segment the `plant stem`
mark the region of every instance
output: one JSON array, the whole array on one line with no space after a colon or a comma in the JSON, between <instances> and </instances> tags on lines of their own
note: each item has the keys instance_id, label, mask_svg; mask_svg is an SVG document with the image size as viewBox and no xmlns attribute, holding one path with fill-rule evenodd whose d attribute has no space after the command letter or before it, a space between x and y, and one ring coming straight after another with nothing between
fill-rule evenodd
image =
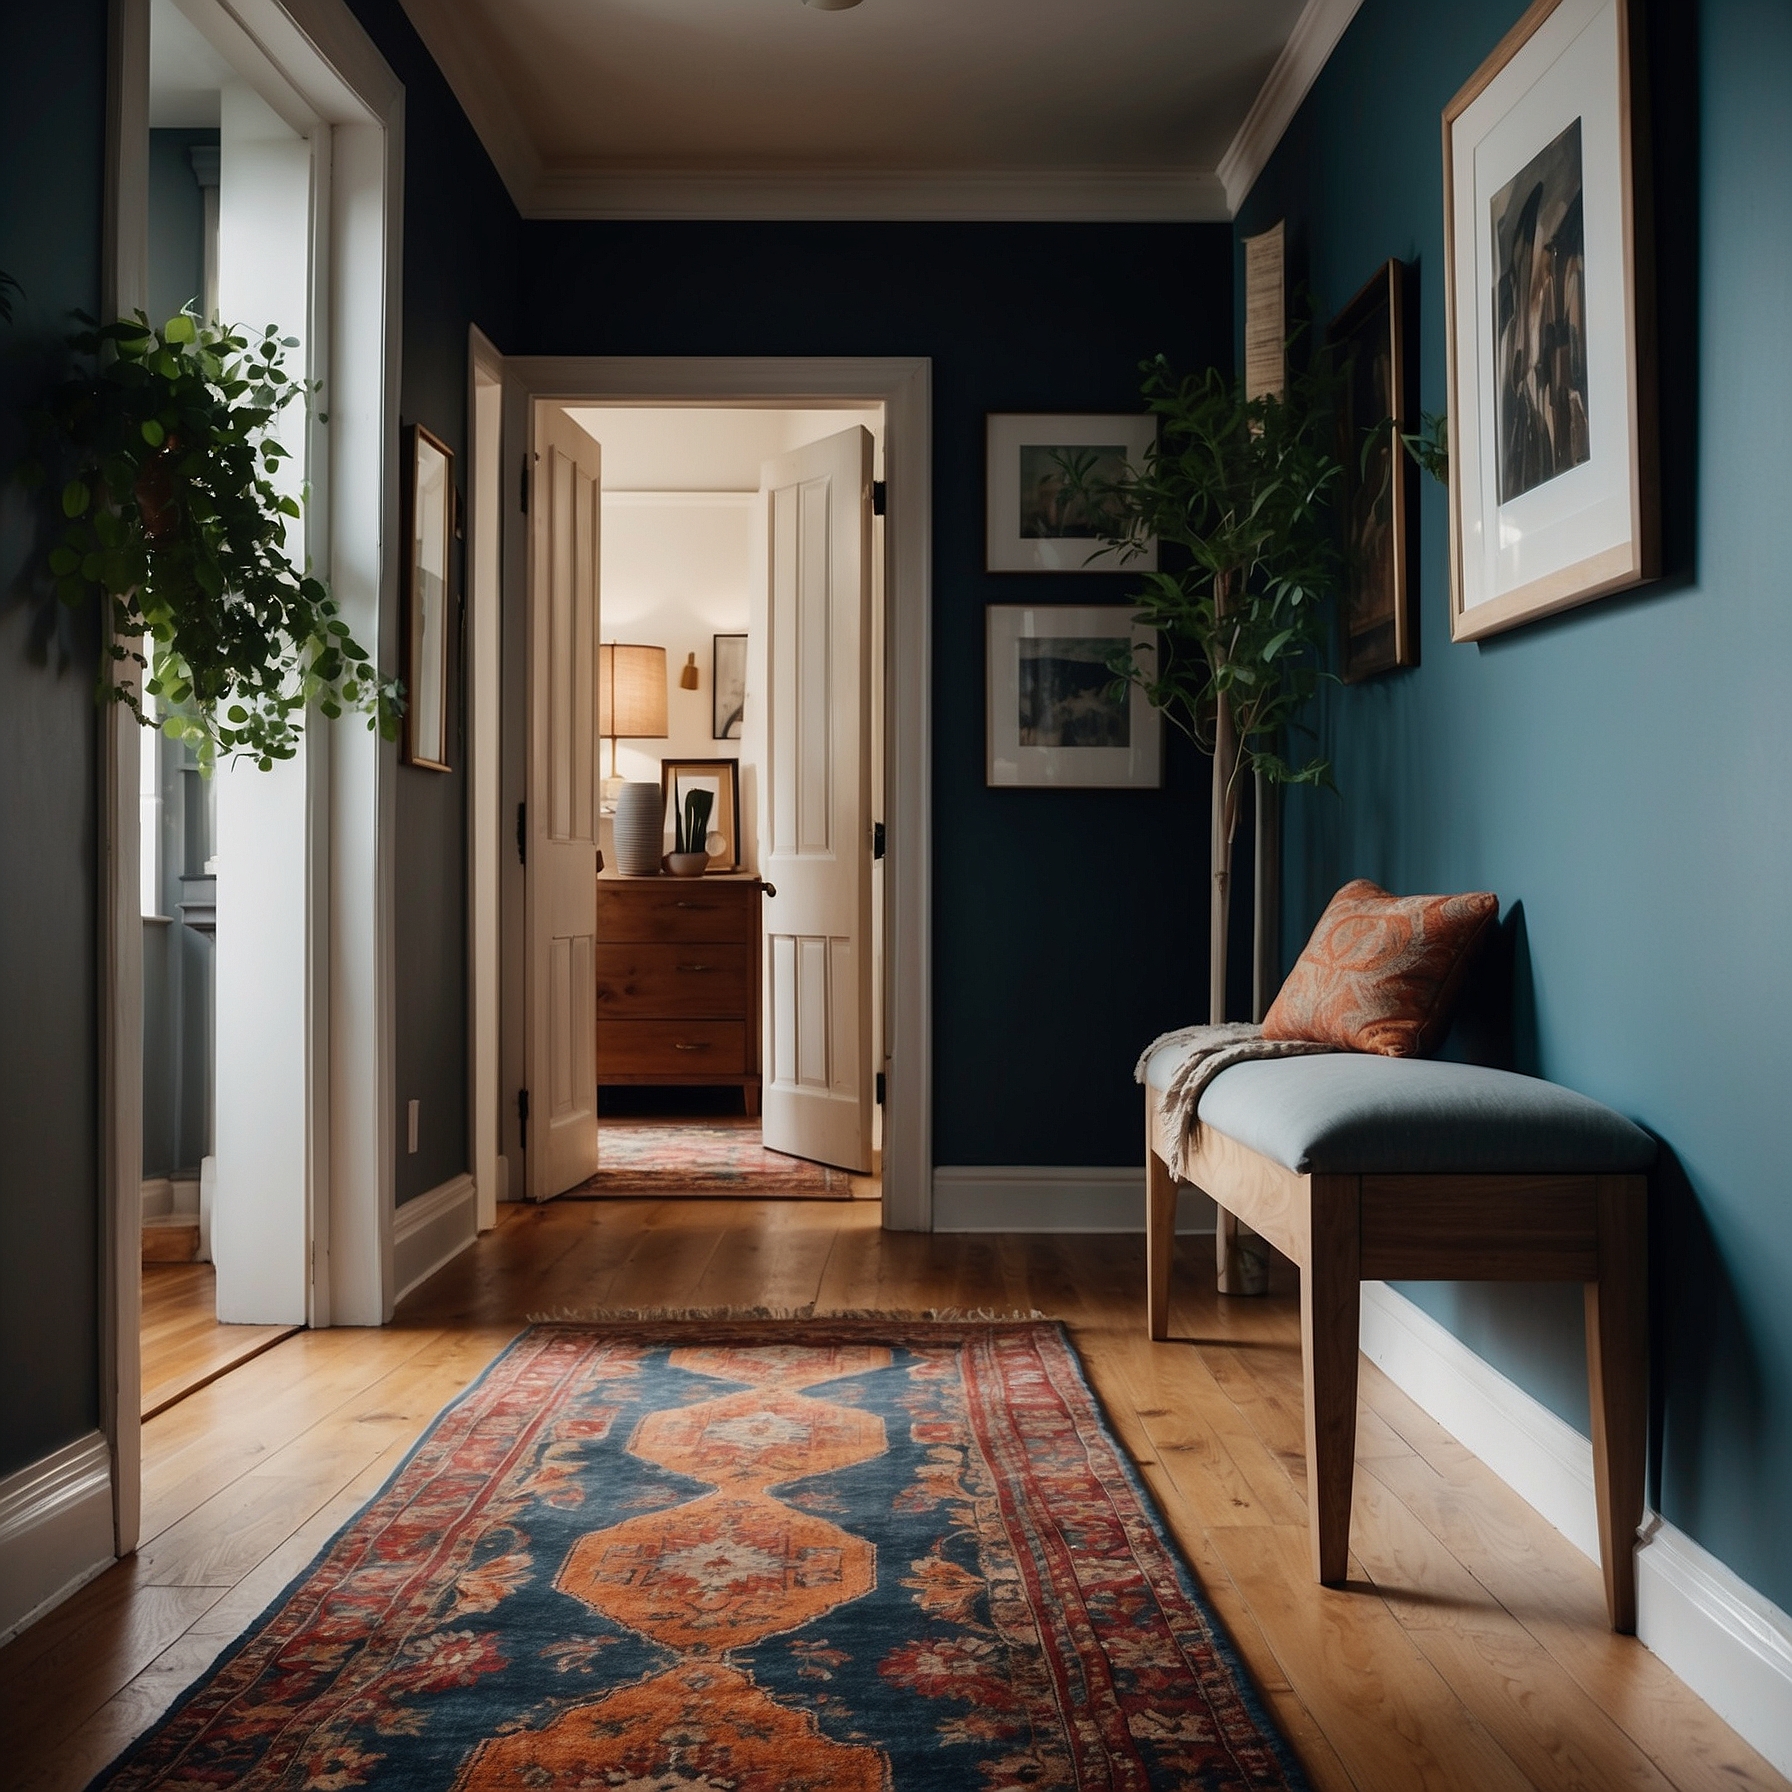
<instances>
[{"instance_id":1,"label":"plant stem","mask_svg":"<svg viewBox=\"0 0 1792 1792\"><path fill-rule=\"evenodd\" d=\"M1228 953L1232 852L1237 816L1237 773L1239 746L1231 702L1223 692L1216 691L1210 834L1210 1023L1221 1024L1226 1018L1226 973ZM1233 575L1219 572L1214 579L1215 616L1223 617ZM1224 663L1224 650L1216 637L1214 648L1215 671Z\"/></svg>"}]
</instances>

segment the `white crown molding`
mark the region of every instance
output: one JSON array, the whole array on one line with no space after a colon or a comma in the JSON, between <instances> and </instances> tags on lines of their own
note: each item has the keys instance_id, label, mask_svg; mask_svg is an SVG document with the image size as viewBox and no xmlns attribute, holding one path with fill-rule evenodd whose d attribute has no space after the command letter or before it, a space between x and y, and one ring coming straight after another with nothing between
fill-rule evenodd
<instances>
[{"instance_id":1,"label":"white crown molding","mask_svg":"<svg viewBox=\"0 0 1792 1792\"><path fill-rule=\"evenodd\" d=\"M1363 1283L1360 1347L1394 1383L1588 1556L1598 1559L1592 1444L1460 1342L1434 1319L1382 1282ZM1658 1515L1648 1514L1637 1545L1638 1639L1780 1772L1792 1775L1792 1618L1694 1541Z\"/></svg>"},{"instance_id":2,"label":"white crown molding","mask_svg":"<svg viewBox=\"0 0 1792 1792\"><path fill-rule=\"evenodd\" d=\"M0 1480L0 1645L107 1567L114 1561L114 1545L110 1448L103 1434L96 1430Z\"/></svg>"},{"instance_id":3,"label":"white crown molding","mask_svg":"<svg viewBox=\"0 0 1792 1792\"><path fill-rule=\"evenodd\" d=\"M470 9L455 0L401 0L403 8L449 85L520 213L533 217L531 203L543 174L542 160L523 115L504 86L491 57L468 23Z\"/></svg>"},{"instance_id":4,"label":"white crown molding","mask_svg":"<svg viewBox=\"0 0 1792 1792\"><path fill-rule=\"evenodd\" d=\"M933 1230L940 1232L1046 1233L1143 1233L1145 1213L1145 1173L1143 1167L1009 1166L939 1166L933 1172ZM1215 1225L1213 1202L1189 1185L1182 1185L1178 1206L1177 1233L1212 1233Z\"/></svg>"},{"instance_id":5,"label":"white crown molding","mask_svg":"<svg viewBox=\"0 0 1792 1792\"><path fill-rule=\"evenodd\" d=\"M1361 4L1361 0L1308 0L1289 37L1234 138L1216 166L1216 177L1223 190L1228 217L1235 216Z\"/></svg>"},{"instance_id":6,"label":"white crown molding","mask_svg":"<svg viewBox=\"0 0 1792 1792\"><path fill-rule=\"evenodd\" d=\"M1226 221L1230 215L1217 176L1195 170L979 168L956 170L889 169L764 171L731 169L576 166L546 166L522 209L530 218L573 220L725 220L1153 222Z\"/></svg>"}]
</instances>

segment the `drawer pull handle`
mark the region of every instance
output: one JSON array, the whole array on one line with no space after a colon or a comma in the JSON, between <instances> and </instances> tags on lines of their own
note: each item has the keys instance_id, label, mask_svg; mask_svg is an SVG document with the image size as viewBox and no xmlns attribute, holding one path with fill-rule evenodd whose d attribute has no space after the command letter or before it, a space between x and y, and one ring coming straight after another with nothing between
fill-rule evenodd
<instances>
[{"instance_id":1,"label":"drawer pull handle","mask_svg":"<svg viewBox=\"0 0 1792 1792\"><path fill-rule=\"evenodd\" d=\"M673 1049L683 1052L695 1052L709 1049L708 1042L676 1042Z\"/></svg>"},{"instance_id":2,"label":"drawer pull handle","mask_svg":"<svg viewBox=\"0 0 1792 1792\"><path fill-rule=\"evenodd\" d=\"M702 963L692 963L690 964L679 964L677 968L680 973L706 973L716 968Z\"/></svg>"},{"instance_id":3,"label":"drawer pull handle","mask_svg":"<svg viewBox=\"0 0 1792 1792\"><path fill-rule=\"evenodd\" d=\"M708 911L713 905L706 903L683 900L674 901L673 906L678 909L689 910Z\"/></svg>"}]
</instances>

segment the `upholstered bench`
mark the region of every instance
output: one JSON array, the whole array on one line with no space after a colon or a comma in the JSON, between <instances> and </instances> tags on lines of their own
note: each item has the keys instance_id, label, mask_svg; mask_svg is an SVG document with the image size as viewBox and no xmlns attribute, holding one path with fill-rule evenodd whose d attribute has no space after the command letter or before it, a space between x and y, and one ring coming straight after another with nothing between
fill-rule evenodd
<instances>
[{"instance_id":1,"label":"upholstered bench","mask_svg":"<svg viewBox=\"0 0 1792 1792\"><path fill-rule=\"evenodd\" d=\"M1456 1063L1352 1053L1235 1063L1202 1090L1190 1139L1166 1137L1165 1095L1187 1049L1167 1043L1146 1062L1149 1335L1165 1339L1177 1188L1171 1163L1218 1204L1223 1216L1247 1225L1299 1266L1311 1545L1316 1578L1331 1584L1346 1580L1355 1442L1360 1280L1579 1281L1583 1285L1600 1545L1612 1629L1628 1633L1635 1627L1634 1535L1642 1514L1646 1413L1646 1176L1657 1150L1649 1134L1595 1101L1538 1079Z\"/></svg>"}]
</instances>

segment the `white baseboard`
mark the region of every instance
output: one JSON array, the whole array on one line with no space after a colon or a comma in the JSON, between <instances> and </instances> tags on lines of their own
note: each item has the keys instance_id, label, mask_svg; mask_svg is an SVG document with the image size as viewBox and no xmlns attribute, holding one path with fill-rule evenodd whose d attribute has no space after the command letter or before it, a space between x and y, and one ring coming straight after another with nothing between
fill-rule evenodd
<instances>
[{"instance_id":1,"label":"white baseboard","mask_svg":"<svg viewBox=\"0 0 1792 1792\"><path fill-rule=\"evenodd\" d=\"M1145 1196L1143 1168L1040 1166L941 1166L933 1171L933 1231L944 1232L1076 1233L1143 1233ZM1212 1233L1215 1225L1213 1203L1197 1190L1184 1184L1178 1201L1178 1233Z\"/></svg>"},{"instance_id":2,"label":"white baseboard","mask_svg":"<svg viewBox=\"0 0 1792 1792\"><path fill-rule=\"evenodd\" d=\"M114 1561L113 1511L110 1456L104 1435L97 1430L0 1480L0 1645L7 1641Z\"/></svg>"},{"instance_id":3,"label":"white baseboard","mask_svg":"<svg viewBox=\"0 0 1792 1792\"><path fill-rule=\"evenodd\" d=\"M395 1299L401 1299L477 1239L476 1184L471 1173L464 1173L396 1208L393 1225Z\"/></svg>"},{"instance_id":4,"label":"white baseboard","mask_svg":"<svg viewBox=\"0 0 1792 1792\"><path fill-rule=\"evenodd\" d=\"M1399 1387L1585 1553L1598 1558L1591 1443L1476 1355L1434 1319L1382 1282L1366 1282L1362 1290L1361 1348ZM1688 1536L1655 1514L1647 1514L1638 1549L1638 1638L1780 1772L1792 1775L1792 1619Z\"/></svg>"}]
</instances>

